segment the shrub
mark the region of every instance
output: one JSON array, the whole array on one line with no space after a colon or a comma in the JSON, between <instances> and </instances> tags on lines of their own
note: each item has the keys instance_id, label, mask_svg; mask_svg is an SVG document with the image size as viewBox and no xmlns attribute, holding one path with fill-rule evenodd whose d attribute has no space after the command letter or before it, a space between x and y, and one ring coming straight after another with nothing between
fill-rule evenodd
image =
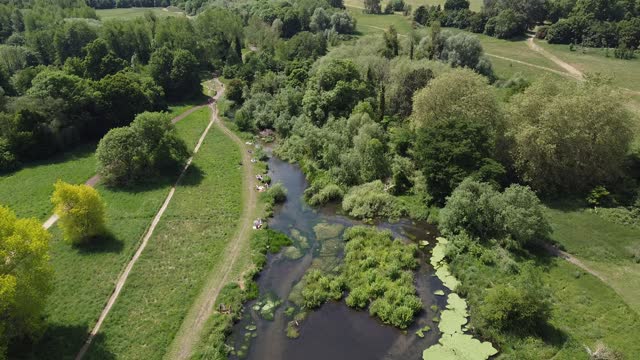
<instances>
[{"instance_id":1,"label":"shrub","mask_svg":"<svg viewBox=\"0 0 640 360\"><path fill-rule=\"evenodd\" d=\"M362 219L367 218L385 217L390 218L397 218L403 215L403 210L398 200L393 196L385 191L384 184L379 180L354 187L345 195L342 204L342 208L351 216Z\"/></svg>"},{"instance_id":2,"label":"shrub","mask_svg":"<svg viewBox=\"0 0 640 360\"><path fill-rule=\"evenodd\" d=\"M52 271L49 256L49 243L51 236L36 219L20 219L8 208L0 206L0 272L0 358L4 359L7 344L15 338L37 336L43 329L43 312L46 302L46 298L51 290Z\"/></svg>"},{"instance_id":3,"label":"shrub","mask_svg":"<svg viewBox=\"0 0 640 360\"><path fill-rule=\"evenodd\" d=\"M68 242L75 245L81 244L105 234L106 233L105 220L105 207L104 203L96 190L89 186L85 185L72 185L59 180L55 185L55 190L52 196L51 201L55 208L55 212L59 217L59 225L62 230L64 239Z\"/></svg>"},{"instance_id":4,"label":"shrub","mask_svg":"<svg viewBox=\"0 0 640 360\"><path fill-rule=\"evenodd\" d=\"M112 186L130 185L150 179L159 174L166 174L180 169L189 157L189 152L184 141L178 137L169 115L164 113L153 113L145 112L137 116L130 126L112 129L101 140L96 151L96 155L98 162L98 172L105 183Z\"/></svg>"},{"instance_id":5,"label":"shrub","mask_svg":"<svg viewBox=\"0 0 640 360\"><path fill-rule=\"evenodd\" d=\"M306 284L302 292L303 302L303 306L308 309L313 309L318 307L329 300L338 300L342 297L344 289L344 282L342 276L323 275L318 269L313 269L306 273L302 281Z\"/></svg>"},{"instance_id":6,"label":"shrub","mask_svg":"<svg viewBox=\"0 0 640 360\"><path fill-rule=\"evenodd\" d=\"M317 193L311 196L307 201L311 206L316 206L326 204L332 201L342 200L344 194L343 190L337 185L333 184L330 184L325 186Z\"/></svg>"},{"instance_id":7,"label":"shrub","mask_svg":"<svg viewBox=\"0 0 640 360\"><path fill-rule=\"evenodd\" d=\"M494 238L505 242L514 241L519 246L548 237L551 228L544 212L543 206L537 196L527 187L519 185L512 185L502 193L494 189L491 185L466 178L454 191L447 201L446 205L440 213L440 227L445 234L458 234L465 232L484 241Z\"/></svg>"},{"instance_id":8,"label":"shrub","mask_svg":"<svg viewBox=\"0 0 640 360\"><path fill-rule=\"evenodd\" d=\"M546 323L550 316L551 307L549 291L542 282L542 274L531 266L527 266L514 282L506 284L499 284L489 290L478 310L478 322L490 329L496 331L508 331L523 334L536 332Z\"/></svg>"},{"instance_id":9,"label":"shrub","mask_svg":"<svg viewBox=\"0 0 640 360\"><path fill-rule=\"evenodd\" d=\"M275 204L282 203L286 201L287 195L287 191L283 184L279 183L277 183L272 186L266 192L266 197L275 203Z\"/></svg>"}]
</instances>

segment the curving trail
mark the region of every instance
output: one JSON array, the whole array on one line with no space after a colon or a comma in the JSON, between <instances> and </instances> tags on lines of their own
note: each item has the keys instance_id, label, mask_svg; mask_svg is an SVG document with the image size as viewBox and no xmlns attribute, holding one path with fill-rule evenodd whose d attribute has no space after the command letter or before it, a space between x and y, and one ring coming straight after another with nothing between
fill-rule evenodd
<instances>
[{"instance_id":1,"label":"curving trail","mask_svg":"<svg viewBox=\"0 0 640 360\"><path fill-rule=\"evenodd\" d=\"M579 70L572 65L564 61L559 58L538 45L534 42L534 37L529 37L527 40L527 44L530 49L540 54L556 64L568 72L572 76L579 80L584 80L584 74Z\"/></svg>"},{"instance_id":2,"label":"curving trail","mask_svg":"<svg viewBox=\"0 0 640 360\"><path fill-rule=\"evenodd\" d=\"M175 124L189 115L205 106L206 105L199 105L193 107L177 116L171 120L171 124ZM43 227L48 230L56 223L59 219L58 215L54 214L43 223ZM94 188L100 180L100 175L96 174L86 181L84 184Z\"/></svg>"},{"instance_id":3,"label":"curving trail","mask_svg":"<svg viewBox=\"0 0 640 360\"><path fill-rule=\"evenodd\" d=\"M78 360L82 359L88 350L91 344L118 297L133 267L141 255L166 209L171 201L176 189L193 160L194 157L198 152L207 134L215 121L215 112L212 112L211 120L203 132L197 143L192 155L188 160L175 183L170 190L165 200L152 221L135 253L117 280L115 288L102 311L95 325L91 331L86 341L78 353L75 359ZM190 110L175 118L171 121L174 123L179 121L194 111L204 106L202 105ZM92 182L92 187L99 179L97 175L90 179L87 183ZM212 102L211 108L214 107Z\"/></svg>"},{"instance_id":4,"label":"curving trail","mask_svg":"<svg viewBox=\"0 0 640 360\"><path fill-rule=\"evenodd\" d=\"M222 132L234 141L242 152L243 176L243 184L246 190L246 196L238 230L226 248L222 263L212 270L200 294L192 306L165 357L169 359L188 359L192 353L194 347L200 339L205 324L208 318L213 314L215 302L222 288L230 281L230 273L239 256L241 248L249 242L252 229L252 221L254 217L257 203L257 194L254 189L255 181L251 156L246 150L245 144L237 135L227 128L217 115L217 110L214 109L215 124L219 127ZM221 89L215 99L224 92L224 87L216 77L215 82Z\"/></svg>"}]
</instances>

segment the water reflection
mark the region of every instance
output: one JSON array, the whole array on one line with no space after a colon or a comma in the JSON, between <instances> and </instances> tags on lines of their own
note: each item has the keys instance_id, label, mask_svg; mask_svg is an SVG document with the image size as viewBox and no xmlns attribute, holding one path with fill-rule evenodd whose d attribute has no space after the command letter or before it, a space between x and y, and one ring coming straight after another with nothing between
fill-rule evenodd
<instances>
[{"instance_id":1,"label":"water reflection","mask_svg":"<svg viewBox=\"0 0 640 360\"><path fill-rule=\"evenodd\" d=\"M293 261L280 254L271 256L258 281L261 294L273 294L286 302L276 310L274 321L263 320L251 308L254 302L248 303L243 319L233 328L232 343L237 350L242 348L243 358L254 360L322 360L421 359L423 350L438 340L437 324L432 321L436 313L429 308L436 303L441 310L446 303L445 298L434 295L435 290L444 289L440 281L435 277L427 260L428 254L422 254L421 266L416 273L416 286L424 308L410 328L403 332L393 327L384 325L364 311L356 311L347 307L343 301L327 303L318 310L311 312L300 328L300 336L296 339L287 339L285 331L289 319L285 317L284 310L287 306L286 300L294 287L317 256L320 245L317 240L313 227L320 223L341 224L348 227L362 223L337 214L334 207L325 207L319 210L310 208L301 200L307 184L304 175L298 167L273 157L269 160L270 176L274 182L281 182L288 189L288 199L280 208L276 209L274 218L269 221L269 227L292 236L292 230L307 238L310 245L302 257ZM396 223L378 223L378 227L391 230L395 236L408 240L434 240L436 228L426 223L415 224L408 220L403 220ZM417 337L414 332L426 325L434 329L426 333L424 338ZM245 328L254 323L257 329L255 338L247 337Z\"/></svg>"}]
</instances>

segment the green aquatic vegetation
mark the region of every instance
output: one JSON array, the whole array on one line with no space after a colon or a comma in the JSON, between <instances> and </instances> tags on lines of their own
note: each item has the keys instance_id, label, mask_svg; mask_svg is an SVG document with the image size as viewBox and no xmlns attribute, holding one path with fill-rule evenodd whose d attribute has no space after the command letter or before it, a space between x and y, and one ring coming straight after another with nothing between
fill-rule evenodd
<instances>
[{"instance_id":1,"label":"green aquatic vegetation","mask_svg":"<svg viewBox=\"0 0 640 360\"><path fill-rule=\"evenodd\" d=\"M273 320L275 312L280 305L282 304L282 300L276 298L272 296L268 296L262 300L255 303L251 308L258 313L263 319L268 320Z\"/></svg>"},{"instance_id":2,"label":"green aquatic vegetation","mask_svg":"<svg viewBox=\"0 0 640 360\"><path fill-rule=\"evenodd\" d=\"M436 271L435 275L441 280L446 287L455 292L456 287L459 285L459 281L450 273L449 267L444 260L445 259L446 247L448 240L442 237L438 237L437 240L438 242L432 251L432 255L430 260L431 264Z\"/></svg>"},{"instance_id":3,"label":"green aquatic vegetation","mask_svg":"<svg viewBox=\"0 0 640 360\"><path fill-rule=\"evenodd\" d=\"M299 230L294 228L290 230L291 236L293 240L297 247L298 247L302 250L306 250L310 247L309 244L307 237L303 236Z\"/></svg>"},{"instance_id":4,"label":"green aquatic vegetation","mask_svg":"<svg viewBox=\"0 0 640 360\"><path fill-rule=\"evenodd\" d=\"M286 336L289 338L293 339L298 338L300 334L299 333L298 326L297 326L295 321L290 321L292 322L288 322L286 330Z\"/></svg>"},{"instance_id":5,"label":"green aquatic vegetation","mask_svg":"<svg viewBox=\"0 0 640 360\"><path fill-rule=\"evenodd\" d=\"M251 324L249 325L248 325L244 328L248 331L255 331L257 328L255 324Z\"/></svg>"},{"instance_id":6,"label":"green aquatic vegetation","mask_svg":"<svg viewBox=\"0 0 640 360\"><path fill-rule=\"evenodd\" d=\"M417 247L414 243L407 245L398 240L394 240L392 234L388 231L380 231L372 227L357 226L347 230L344 235L346 242L344 266L342 270L346 286L350 293L346 300L348 306L365 309L368 305L370 314L379 318L383 323L390 324L403 329L407 327L413 320L414 315L422 308L422 303L416 294L412 269L416 268L418 264L416 258Z\"/></svg>"},{"instance_id":7,"label":"green aquatic vegetation","mask_svg":"<svg viewBox=\"0 0 640 360\"><path fill-rule=\"evenodd\" d=\"M338 300L342 298L344 287L344 281L342 276L324 275L321 271L314 269L306 273L303 280L305 284L304 288L302 291L302 304L305 308L310 309L316 308L330 300Z\"/></svg>"},{"instance_id":8,"label":"green aquatic vegetation","mask_svg":"<svg viewBox=\"0 0 640 360\"><path fill-rule=\"evenodd\" d=\"M323 222L314 226L314 230L317 240L320 241L339 237L342 232L345 226L341 224L331 224Z\"/></svg>"},{"instance_id":9,"label":"green aquatic vegetation","mask_svg":"<svg viewBox=\"0 0 640 360\"><path fill-rule=\"evenodd\" d=\"M289 259L294 260L301 258L303 254L301 250L294 246L289 246L284 249L283 253L285 257Z\"/></svg>"},{"instance_id":10,"label":"green aquatic vegetation","mask_svg":"<svg viewBox=\"0 0 640 360\"><path fill-rule=\"evenodd\" d=\"M424 333L429 331L431 330L430 326L427 325L422 328L418 329L415 333L418 337L423 338L425 337Z\"/></svg>"},{"instance_id":11,"label":"green aquatic vegetation","mask_svg":"<svg viewBox=\"0 0 640 360\"><path fill-rule=\"evenodd\" d=\"M442 360L485 360L498 353L491 343L487 342L482 342L474 338L470 335L464 333L468 319L467 302L455 293L448 294L446 309L442 311L438 326L439 330L443 333L439 343L430 347L423 352L423 360L437 359ZM432 253L431 262L436 270L436 274L442 281L443 283L453 291L458 284L458 280L453 277L449 271L448 266L444 261L444 256L446 248L447 240L443 238L438 238L438 243Z\"/></svg>"},{"instance_id":12,"label":"green aquatic vegetation","mask_svg":"<svg viewBox=\"0 0 640 360\"><path fill-rule=\"evenodd\" d=\"M438 296L444 296L445 294L443 290L437 290L433 292L435 293L434 294Z\"/></svg>"},{"instance_id":13,"label":"green aquatic vegetation","mask_svg":"<svg viewBox=\"0 0 640 360\"><path fill-rule=\"evenodd\" d=\"M267 258L266 257L267 253L278 253L283 247L292 245L292 241L285 235L277 231L269 229L258 230L253 232L251 240L252 260L258 270L262 269L266 263Z\"/></svg>"}]
</instances>

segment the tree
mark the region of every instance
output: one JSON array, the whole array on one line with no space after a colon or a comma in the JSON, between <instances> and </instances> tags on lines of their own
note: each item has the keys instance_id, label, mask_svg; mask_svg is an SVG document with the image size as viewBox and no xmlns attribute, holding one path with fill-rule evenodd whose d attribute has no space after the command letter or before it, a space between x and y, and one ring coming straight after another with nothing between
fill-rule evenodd
<instances>
[{"instance_id":1,"label":"tree","mask_svg":"<svg viewBox=\"0 0 640 360\"><path fill-rule=\"evenodd\" d=\"M97 81L107 75L114 74L127 67L128 63L125 61L116 57L114 53L109 50L106 41L101 39L97 39L84 47L85 56L82 62L85 74L84 75Z\"/></svg>"},{"instance_id":2,"label":"tree","mask_svg":"<svg viewBox=\"0 0 640 360\"><path fill-rule=\"evenodd\" d=\"M469 176L481 178L486 181L496 181L501 180L505 173L504 168L494 160L495 137L487 126L483 124L453 118L440 120L435 124L417 129L414 150L414 154L419 168L424 174L428 191L436 203L443 204L446 198L463 180Z\"/></svg>"},{"instance_id":3,"label":"tree","mask_svg":"<svg viewBox=\"0 0 640 360\"><path fill-rule=\"evenodd\" d=\"M138 115L130 126L112 129L101 140L96 151L96 156L98 160L98 171L105 183L111 186L126 186L145 181L151 180L154 176L173 173L183 166L189 156L185 143L176 134L169 115L164 113L152 113L146 112Z\"/></svg>"},{"instance_id":4,"label":"tree","mask_svg":"<svg viewBox=\"0 0 640 360\"><path fill-rule=\"evenodd\" d=\"M525 17L521 14L509 9L507 9L500 12L497 16L490 18L485 26L485 34L499 38L504 39L514 38L515 37L524 35L527 29L527 25Z\"/></svg>"},{"instance_id":5,"label":"tree","mask_svg":"<svg viewBox=\"0 0 640 360\"><path fill-rule=\"evenodd\" d=\"M512 185L500 193L491 185L485 182L481 182L468 178L463 181L452 193L441 212L439 224L444 234L455 235L465 233L481 241L487 241L491 239L499 240L503 245L516 248L545 239L549 236L551 229L543 206L538 198L530 188L516 184Z\"/></svg>"},{"instance_id":6,"label":"tree","mask_svg":"<svg viewBox=\"0 0 640 360\"><path fill-rule=\"evenodd\" d=\"M55 185L55 189L51 199L54 206L54 213L59 216L59 225L63 233L63 238L68 242L74 245L79 245L90 241L102 236L106 233L105 220L105 205L97 191L93 188L87 185L74 185L58 180Z\"/></svg>"},{"instance_id":7,"label":"tree","mask_svg":"<svg viewBox=\"0 0 640 360\"><path fill-rule=\"evenodd\" d=\"M70 57L80 57L82 54L82 49L89 43L97 38L97 34L95 30L88 25L87 22L79 20L76 20L67 22L55 32L53 44L55 48L57 63L62 64Z\"/></svg>"},{"instance_id":8,"label":"tree","mask_svg":"<svg viewBox=\"0 0 640 360\"><path fill-rule=\"evenodd\" d=\"M393 25L390 25L386 32L383 35L384 42L385 46L383 49L383 56L389 59L393 58L398 56L400 44L399 43L397 31Z\"/></svg>"},{"instance_id":9,"label":"tree","mask_svg":"<svg viewBox=\"0 0 640 360\"><path fill-rule=\"evenodd\" d=\"M331 24L334 30L340 34L354 34L356 27L356 19L351 16L347 11L335 12L331 17Z\"/></svg>"},{"instance_id":10,"label":"tree","mask_svg":"<svg viewBox=\"0 0 640 360\"><path fill-rule=\"evenodd\" d=\"M447 10L451 11L469 9L470 4L468 0L446 0L444 4L444 9Z\"/></svg>"},{"instance_id":11,"label":"tree","mask_svg":"<svg viewBox=\"0 0 640 360\"><path fill-rule=\"evenodd\" d=\"M239 79L231 79L228 84L226 88L225 93L226 98L235 102L236 104L241 105L243 101L243 89L245 85L243 81Z\"/></svg>"},{"instance_id":12,"label":"tree","mask_svg":"<svg viewBox=\"0 0 640 360\"><path fill-rule=\"evenodd\" d=\"M381 1L379 0L364 0L364 11L365 13L374 14L380 14L381 12Z\"/></svg>"},{"instance_id":13,"label":"tree","mask_svg":"<svg viewBox=\"0 0 640 360\"><path fill-rule=\"evenodd\" d=\"M473 122L486 127L491 131L498 132L502 129L502 115L493 91L485 78L467 69L455 69L433 79L425 88L416 92L414 96L411 119L413 126L417 128L440 121L451 119Z\"/></svg>"},{"instance_id":14,"label":"tree","mask_svg":"<svg viewBox=\"0 0 640 360\"><path fill-rule=\"evenodd\" d=\"M0 357L4 358L7 346L10 340L23 336L34 337L44 331L42 314L46 303L46 299L51 290L52 271L49 258L49 243L51 236L36 219L19 219L9 208L0 206L0 265L0 330Z\"/></svg>"},{"instance_id":15,"label":"tree","mask_svg":"<svg viewBox=\"0 0 640 360\"><path fill-rule=\"evenodd\" d=\"M544 275L532 266L528 264L514 282L503 284L499 284L489 289L477 312L477 321L482 324L481 328L486 327L495 331L507 331L524 335L534 333L547 322L551 314L551 305L550 292L543 282Z\"/></svg>"},{"instance_id":16,"label":"tree","mask_svg":"<svg viewBox=\"0 0 640 360\"><path fill-rule=\"evenodd\" d=\"M182 49L174 50L170 76L171 85L167 94L168 97L172 99L183 99L191 97L200 92L201 88L199 74L199 65L195 56L187 50Z\"/></svg>"},{"instance_id":17,"label":"tree","mask_svg":"<svg viewBox=\"0 0 640 360\"><path fill-rule=\"evenodd\" d=\"M323 31L327 29L331 26L331 19L327 13L324 8L316 8L310 20L309 28L314 32L319 32Z\"/></svg>"},{"instance_id":18,"label":"tree","mask_svg":"<svg viewBox=\"0 0 640 360\"><path fill-rule=\"evenodd\" d=\"M586 192L599 185L605 185L619 179L632 136L631 125L631 115L616 92L604 85L589 83L579 85L568 82L561 84L545 81L538 81L530 86L521 94L515 95L512 99L509 114L509 132L513 139L512 154L517 174L535 190L546 194Z\"/></svg>"}]
</instances>

